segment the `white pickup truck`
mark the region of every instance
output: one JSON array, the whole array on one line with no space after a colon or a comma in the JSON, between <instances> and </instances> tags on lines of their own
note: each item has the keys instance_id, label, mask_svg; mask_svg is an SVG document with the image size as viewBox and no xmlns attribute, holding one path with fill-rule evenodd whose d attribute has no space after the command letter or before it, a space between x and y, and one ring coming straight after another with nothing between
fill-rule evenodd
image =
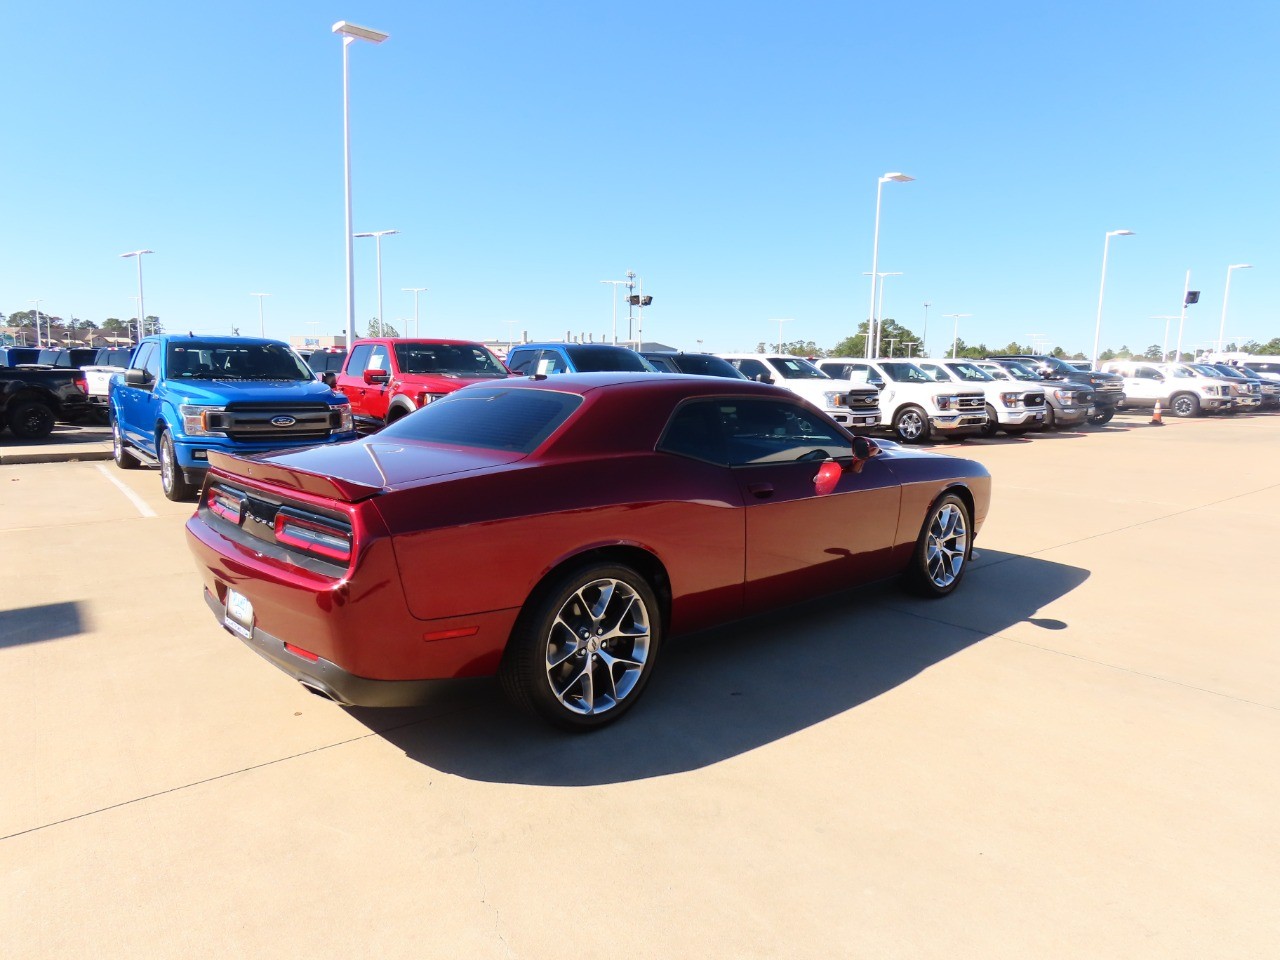
<instances>
[{"instance_id":1,"label":"white pickup truck","mask_svg":"<svg viewBox=\"0 0 1280 960\"><path fill-rule=\"evenodd\" d=\"M1157 401L1176 417L1185 418L1200 416L1202 411L1230 411L1234 406L1231 385L1224 380L1206 375L1185 364L1149 362L1128 360L1124 361L1108 361L1102 365L1102 370L1123 376L1125 395L1124 408L1154 407Z\"/></svg>"},{"instance_id":2,"label":"white pickup truck","mask_svg":"<svg viewBox=\"0 0 1280 960\"><path fill-rule=\"evenodd\" d=\"M969 361L962 359L948 359L930 360L921 359L916 364L940 383L961 384L982 389L986 399L987 424L984 436L993 436L1000 428L1010 435L1019 435L1029 430L1042 428L1045 420L1046 399L1044 389L999 380Z\"/></svg>"},{"instance_id":3,"label":"white pickup truck","mask_svg":"<svg viewBox=\"0 0 1280 960\"><path fill-rule=\"evenodd\" d=\"M86 381L90 410L105 422L109 416L109 403L108 399L110 378L116 373L123 373L128 367L133 348L117 349L101 348L93 359L93 363L80 368Z\"/></svg>"},{"instance_id":4,"label":"white pickup truck","mask_svg":"<svg viewBox=\"0 0 1280 960\"><path fill-rule=\"evenodd\" d=\"M823 358L818 367L830 375L846 378L856 383L868 383L879 388L883 424L891 429L899 440L906 443L924 443L936 434L955 437L983 433L987 423L986 402L983 390L952 383L938 383L915 363L888 358L870 360L846 358Z\"/></svg>"},{"instance_id":5,"label":"white pickup truck","mask_svg":"<svg viewBox=\"0 0 1280 960\"><path fill-rule=\"evenodd\" d=\"M750 379L776 384L792 391L824 411L832 420L855 433L867 433L882 423L879 391L864 381L855 383L845 379L833 377L802 358L788 355L749 353L718 354Z\"/></svg>"}]
</instances>

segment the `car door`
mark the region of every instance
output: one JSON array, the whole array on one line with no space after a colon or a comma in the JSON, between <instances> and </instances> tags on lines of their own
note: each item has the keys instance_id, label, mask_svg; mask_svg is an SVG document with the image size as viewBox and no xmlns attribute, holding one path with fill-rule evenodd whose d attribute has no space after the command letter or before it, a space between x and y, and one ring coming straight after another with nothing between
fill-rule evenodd
<instances>
[{"instance_id":1,"label":"car door","mask_svg":"<svg viewBox=\"0 0 1280 960\"><path fill-rule=\"evenodd\" d=\"M367 367L372 350L372 344L358 344L351 352L343 370L338 373L336 389L347 397L350 402L353 416L367 417L365 397L366 387L363 378L364 371Z\"/></svg>"},{"instance_id":2,"label":"car door","mask_svg":"<svg viewBox=\"0 0 1280 960\"><path fill-rule=\"evenodd\" d=\"M856 472L852 466L852 439L840 428L806 406L777 399L722 400L721 412L728 438L728 459L739 486L746 516L745 608L753 613L846 588L883 576L896 537L901 489L887 458L871 458ZM837 477L829 489L820 480L820 473Z\"/></svg>"},{"instance_id":3,"label":"car door","mask_svg":"<svg viewBox=\"0 0 1280 960\"><path fill-rule=\"evenodd\" d=\"M153 449L154 443L153 431L143 428L148 419L150 400L155 384L154 380L144 385L128 386L118 391L117 418L126 437L133 443L147 450ZM132 359L130 368L147 370L155 376L159 366L153 361L157 347L154 341L146 341L138 348L136 356Z\"/></svg>"},{"instance_id":4,"label":"car door","mask_svg":"<svg viewBox=\"0 0 1280 960\"><path fill-rule=\"evenodd\" d=\"M1139 364L1133 368L1131 377L1126 380L1126 391L1131 400L1153 403L1158 397L1162 397L1166 393L1163 374L1153 367Z\"/></svg>"}]
</instances>

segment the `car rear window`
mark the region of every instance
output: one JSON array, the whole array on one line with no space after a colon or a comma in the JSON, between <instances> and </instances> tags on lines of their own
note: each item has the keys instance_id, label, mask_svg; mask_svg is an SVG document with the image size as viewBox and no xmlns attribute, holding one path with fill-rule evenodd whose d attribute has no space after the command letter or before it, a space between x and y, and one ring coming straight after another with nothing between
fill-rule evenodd
<instances>
[{"instance_id":1,"label":"car rear window","mask_svg":"<svg viewBox=\"0 0 1280 960\"><path fill-rule=\"evenodd\" d=\"M546 390L512 389L485 386L465 388L433 402L381 431L380 437L526 453L532 452L556 430L582 403L582 396Z\"/></svg>"},{"instance_id":2,"label":"car rear window","mask_svg":"<svg viewBox=\"0 0 1280 960\"><path fill-rule=\"evenodd\" d=\"M653 372L654 368L636 352L623 348L603 347L569 347L566 351L577 372Z\"/></svg>"}]
</instances>

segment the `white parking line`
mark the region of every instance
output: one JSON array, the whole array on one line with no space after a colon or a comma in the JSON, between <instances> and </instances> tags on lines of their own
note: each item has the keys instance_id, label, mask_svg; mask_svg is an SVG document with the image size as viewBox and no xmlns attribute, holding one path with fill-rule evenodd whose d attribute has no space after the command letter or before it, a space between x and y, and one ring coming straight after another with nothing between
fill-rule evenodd
<instances>
[{"instance_id":1,"label":"white parking line","mask_svg":"<svg viewBox=\"0 0 1280 960\"><path fill-rule=\"evenodd\" d=\"M153 517L158 516L136 493L110 472L109 468L102 464L97 464L97 468L107 480L117 487L130 501L138 510L143 517Z\"/></svg>"}]
</instances>

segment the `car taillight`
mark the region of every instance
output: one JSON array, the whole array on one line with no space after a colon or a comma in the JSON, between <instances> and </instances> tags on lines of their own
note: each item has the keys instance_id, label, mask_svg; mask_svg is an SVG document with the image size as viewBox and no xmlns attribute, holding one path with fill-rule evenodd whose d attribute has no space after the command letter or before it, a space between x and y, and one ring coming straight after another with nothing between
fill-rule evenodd
<instances>
[{"instance_id":1,"label":"car taillight","mask_svg":"<svg viewBox=\"0 0 1280 960\"><path fill-rule=\"evenodd\" d=\"M87 395L88 393L87 379L83 374L76 377L73 381L74 385Z\"/></svg>"},{"instance_id":2,"label":"car taillight","mask_svg":"<svg viewBox=\"0 0 1280 960\"><path fill-rule=\"evenodd\" d=\"M350 529L321 517L301 514L288 508L281 508L276 515L274 523L275 540L280 544L331 560L345 562L350 559L352 552L352 535Z\"/></svg>"},{"instance_id":3,"label":"car taillight","mask_svg":"<svg viewBox=\"0 0 1280 960\"><path fill-rule=\"evenodd\" d=\"M234 524L239 525L243 516L244 496L237 494L212 484L207 490L206 503L211 512Z\"/></svg>"}]
</instances>

